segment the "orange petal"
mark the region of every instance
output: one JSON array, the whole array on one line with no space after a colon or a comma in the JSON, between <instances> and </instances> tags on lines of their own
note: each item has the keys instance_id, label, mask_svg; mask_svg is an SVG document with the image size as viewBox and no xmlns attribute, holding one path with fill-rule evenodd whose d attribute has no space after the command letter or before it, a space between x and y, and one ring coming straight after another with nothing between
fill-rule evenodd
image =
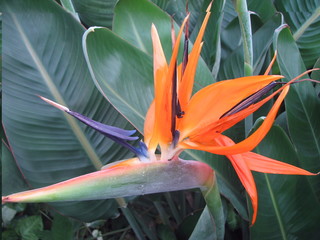
<instances>
[{"instance_id":1,"label":"orange petal","mask_svg":"<svg viewBox=\"0 0 320 240\"><path fill-rule=\"evenodd\" d=\"M153 100L148 110L144 124L144 141L147 146L149 150L153 151L155 150L157 146L155 145L151 146L150 143L154 129L155 119L155 101Z\"/></svg>"},{"instance_id":2,"label":"orange petal","mask_svg":"<svg viewBox=\"0 0 320 240\"><path fill-rule=\"evenodd\" d=\"M165 149L170 142L172 142L171 122L172 102L172 81L177 59L180 41L183 31L184 26L188 18L188 15L184 20L182 24L176 41L174 46L172 55L169 67L167 65L158 34L156 29L154 25L152 25L152 37L154 56L154 74L155 96L155 121L154 128L150 142L150 146L153 147L157 146L159 142L161 148Z\"/></svg>"},{"instance_id":3,"label":"orange petal","mask_svg":"<svg viewBox=\"0 0 320 240\"><path fill-rule=\"evenodd\" d=\"M251 135L246 139L236 144L229 146L224 147L205 145L201 144L201 139L199 136L199 142L195 142L187 139L180 143L180 148L187 148L201 150L211 152L211 153L224 155L231 154L236 154L248 152L257 146L269 131L272 125L277 114L277 112L289 89L289 84L283 90L277 99L274 104L261 126ZM215 134L213 138L217 138L219 136L224 136L219 134ZM210 135L210 132L206 133ZM242 112L246 110L240 111Z\"/></svg>"},{"instance_id":4,"label":"orange petal","mask_svg":"<svg viewBox=\"0 0 320 240\"><path fill-rule=\"evenodd\" d=\"M196 71L198 61L203 43L201 42L210 16L211 12L210 13L211 3L207 9L207 13L204 19L195 42L192 50L188 58L188 62L184 72L183 77L180 83L179 84L179 94L178 94L181 107L182 111L186 108L187 104L188 103L192 93L192 90L194 82L194 78Z\"/></svg>"},{"instance_id":5,"label":"orange petal","mask_svg":"<svg viewBox=\"0 0 320 240\"><path fill-rule=\"evenodd\" d=\"M277 57L277 50L276 50L272 59L269 65L264 74L264 75L268 75L269 74L274 63Z\"/></svg>"},{"instance_id":6,"label":"orange petal","mask_svg":"<svg viewBox=\"0 0 320 240\"><path fill-rule=\"evenodd\" d=\"M142 162L137 158L130 158L132 159L128 159L115 162L108 164L102 167L101 170L110 169L112 169L120 167L126 167L133 166Z\"/></svg>"},{"instance_id":7,"label":"orange petal","mask_svg":"<svg viewBox=\"0 0 320 240\"><path fill-rule=\"evenodd\" d=\"M199 133L199 131L208 130L208 127L218 121L222 115L231 109L240 102L247 97L260 90L271 82L282 78L282 76L276 75L267 76L263 75L261 76L254 76L238 78L236 79L223 81L212 84L198 91L191 99L185 111L185 115L180 121L179 129L181 134L182 139Z\"/></svg>"},{"instance_id":8,"label":"orange petal","mask_svg":"<svg viewBox=\"0 0 320 240\"><path fill-rule=\"evenodd\" d=\"M153 129L152 133L149 128L149 134L148 138L151 138L148 141L151 147L155 149L158 144L159 140L161 137L161 133L158 126L163 119L160 118L163 114L162 105L163 107L165 87L164 87L166 83L168 70L168 66L166 60L162 47L158 33L156 28L152 23L151 34L153 46L153 66L154 76L155 98L154 100L155 104L154 116L153 118L155 122L152 124L148 123L148 127L153 125ZM152 116L149 113L149 118ZM163 134L167 134L165 131Z\"/></svg>"},{"instance_id":9,"label":"orange petal","mask_svg":"<svg viewBox=\"0 0 320 240\"><path fill-rule=\"evenodd\" d=\"M302 175L317 175L315 174L295 166L279 161L269 158L252 152L242 153L243 160L244 159L251 170L259 172L275 174L283 174Z\"/></svg>"},{"instance_id":10,"label":"orange petal","mask_svg":"<svg viewBox=\"0 0 320 240\"><path fill-rule=\"evenodd\" d=\"M258 196L255 182L252 173L249 168L246 161L245 162L241 154L237 154L235 155L226 155L227 157L231 162L240 180L247 192L251 200L253 211L252 221L252 225L255 223L257 215L258 207ZM223 137L216 139L218 144L221 146L230 146L235 145L233 141L227 137Z\"/></svg>"}]
</instances>

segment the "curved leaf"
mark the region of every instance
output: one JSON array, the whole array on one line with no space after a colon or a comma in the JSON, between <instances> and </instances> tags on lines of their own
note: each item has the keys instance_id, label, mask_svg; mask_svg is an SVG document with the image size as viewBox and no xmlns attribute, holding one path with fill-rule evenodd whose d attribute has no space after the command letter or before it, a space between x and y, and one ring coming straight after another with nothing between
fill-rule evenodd
<instances>
[{"instance_id":1,"label":"curved leaf","mask_svg":"<svg viewBox=\"0 0 320 240\"><path fill-rule=\"evenodd\" d=\"M121 0L116 4L113 28L114 33L123 38L150 56L153 54L151 36L151 27L152 23L156 26L162 45L168 63L170 61L172 49L171 30L171 18L157 6L146 0ZM197 73L195 79L196 84L195 85L194 92L205 86L214 82L214 80L209 70L204 61L200 57L197 69ZM181 39L180 49L179 53L182 53L183 44ZM179 26L175 23L174 25L176 32L178 32ZM182 54L177 61L182 60ZM189 49L191 49L193 45L189 44Z\"/></svg>"},{"instance_id":2,"label":"curved leaf","mask_svg":"<svg viewBox=\"0 0 320 240\"><path fill-rule=\"evenodd\" d=\"M180 25L181 25L185 17L186 13L186 1L184 0L152 0L153 4L154 3L167 13ZM201 20L200 22L202 23L202 19L200 19L199 18L201 14L201 11L206 9L207 8L203 6L208 6L210 2L209 0L200 0L196 1L189 1L188 4L188 10L191 14L189 20L189 29L190 33L192 33L197 23Z\"/></svg>"},{"instance_id":3,"label":"curved leaf","mask_svg":"<svg viewBox=\"0 0 320 240\"><path fill-rule=\"evenodd\" d=\"M9 1L5 3L4 40L3 49L4 53L3 74L4 83L3 96L3 122L6 133L15 158L22 172L29 183L34 187L39 187L51 184L93 171L111 160L117 160L128 157L128 152L110 141L100 134L53 108L37 97L38 94L50 98L98 121L123 128L129 127L127 121L120 116L103 98L93 84L82 53L81 38L84 30L81 26L72 16L61 9L59 5L51 1L34 2L35 1ZM116 203L112 201L101 201L58 204L54 205L61 213L88 221L104 217L113 216L116 212Z\"/></svg>"},{"instance_id":4,"label":"curved leaf","mask_svg":"<svg viewBox=\"0 0 320 240\"><path fill-rule=\"evenodd\" d=\"M150 56L129 44L109 30L105 28L89 28L86 32L83 38L83 45L84 53L86 58L94 81L97 87L104 96L142 133L145 116L148 108L153 98L153 85L152 60Z\"/></svg>"},{"instance_id":5,"label":"curved leaf","mask_svg":"<svg viewBox=\"0 0 320 240\"><path fill-rule=\"evenodd\" d=\"M279 11L283 13L285 20L292 30L294 39L297 41L297 44L301 52L301 55L307 68L312 67L315 62L320 54L319 42L320 36L320 30L319 26L320 22L320 4L319 0L299 1L301 0L275 0L275 5Z\"/></svg>"},{"instance_id":6,"label":"curved leaf","mask_svg":"<svg viewBox=\"0 0 320 240\"><path fill-rule=\"evenodd\" d=\"M310 82L303 82L292 86L285 100L286 110L290 135L299 155L301 167L312 172L318 172L320 169L320 124L319 126L320 118L320 100L317 96L315 89ZM302 60L297 46L288 28L286 28L275 35L274 46L278 51L278 58L277 58L280 69L281 75L285 76L287 80L292 79L305 71L305 67ZM320 199L320 177L309 178L313 185L314 190Z\"/></svg>"},{"instance_id":7,"label":"curved leaf","mask_svg":"<svg viewBox=\"0 0 320 240\"><path fill-rule=\"evenodd\" d=\"M255 179L257 184L259 200L258 216L255 225L250 228L252 239L305 239L317 239L320 233L318 225L320 218L320 205L315 194L314 194L308 179L319 178L319 176L312 176L308 177L304 176L285 175L254 173ZM298 157L293 146L284 131L279 126L274 126L266 137L257 148L257 153L294 165L298 165Z\"/></svg>"},{"instance_id":8,"label":"curved leaf","mask_svg":"<svg viewBox=\"0 0 320 240\"><path fill-rule=\"evenodd\" d=\"M86 27L95 26L101 26L110 28L112 27L112 23L114 11L114 7L117 1L118 0L72 0L74 7L76 11L79 15L80 19L82 22Z\"/></svg>"}]
</instances>

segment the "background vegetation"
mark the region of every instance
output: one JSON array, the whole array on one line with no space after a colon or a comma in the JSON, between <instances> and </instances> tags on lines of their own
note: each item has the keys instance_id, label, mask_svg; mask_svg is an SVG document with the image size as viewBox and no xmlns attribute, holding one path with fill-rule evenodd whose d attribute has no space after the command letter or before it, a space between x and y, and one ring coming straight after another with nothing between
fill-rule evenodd
<instances>
[{"instance_id":1,"label":"background vegetation","mask_svg":"<svg viewBox=\"0 0 320 240\"><path fill-rule=\"evenodd\" d=\"M178 27L185 16L185 0L155 0L67 0L63 1L43 0L5 1L3 3L3 89L2 116L4 132L2 138L2 195L44 186L94 171L106 163L131 157L131 153L110 141L98 133L79 123L70 121L61 113L40 100L37 94L53 99L62 99L68 107L100 122L128 129L142 129L143 119L131 112L139 112L143 117L152 98L152 58L150 28L152 21L157 27L168 58L171 50L170 29L172 15ZM216 81L240 77L246 74L263 74L275 50L278 50L278 59L271 73L284 75L288 81L308 69L320 66L320 0L282 0L268 1L250 0L246 1L215 0L204 40L204 46L197 73L197 89ZM127 198L128 208L120 208L116 200L73 202L54 204L6 204L2 206L2 239L189 239L214 239L210 216L200 215L206 205L199 190L191 190ZM228 160L208 153L190 151L183 157L206 162L215 169L226 215L226 239L318 239L320 235L320 177L290 176L255 173L258 188L259 204L257 223L249 228L250 204L247 200L246 194ZM292 87L274 127L265 139L255 150L259 153L301 167L312 172L320 172L320 85L304 82ZM109 85L103 91L121 114L108 102L95 86L84 56L82 46L82 35L89 26L103 26L111 30L90 46L102 55L91 63L100 74L98 81L106 81ZM194 40L210 0L195 1L189 0L190 22L190 40ZM227 133L235 139L241 140L249 133L251 126L242 122ZM270 106L269 104L252 116L255 129ZM135 98L130 107L119 104L119 96ZM250 26L253 37L245 40L241 27ZM144 93L132 97L140 85L144 86ZM319 80L320 74L315 70L310 77Z\"/></svg>"}]
</instances>

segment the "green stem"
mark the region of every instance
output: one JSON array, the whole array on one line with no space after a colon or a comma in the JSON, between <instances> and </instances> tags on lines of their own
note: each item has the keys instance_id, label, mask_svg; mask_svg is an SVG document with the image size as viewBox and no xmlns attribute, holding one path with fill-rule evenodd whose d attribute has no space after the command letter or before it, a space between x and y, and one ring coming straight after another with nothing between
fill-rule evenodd
<instances>
[{"instance_id":1,"label":"green stem","mask_svg":"<svg viewBox=\"0 0 320 240\"><path fill-rule=\"evenodd\" d=\"M225 231L225 218L224 216L222 203L215 175L214 175L210 182L208 182L206 186L208 188L202 191L205 200L208 208L214 220L216 228L216 232L217 240L222 240L224 239Z\"/></svg>"},{"instance_id":2,"label":"green stem","mask_svg":"<svg viewBox=\"0 0 320 240\"><path fill-rule=\"evenodd\" d=\"M250 14L247 7L247 3L246 0L236 0L235 3L235 9L238 14L239 21L242 35L243 42L244 58L244 72L245 76L252 76L253 74L253 56L252 35L250 15ZM249 133L253 125L253 119L252 114L245 119L245 132L247 137Z\"/></svg>"},{"instance_id":3,"label":"green stem","mask_svg":"<svg viewBox=\"0 0 320 240\"><path fill-rule=\"evenodd\" d=\"M156 208L159 213L161 219L163 223L164 224L170 227L169 217L168 216L166 212L165 211L165 210L161 204L161 202L159 201L154 201L154 204Z\"/></svg>"},{"instance_id":4,"label":"green stem","mask_svg":"<svg viewBox=\"0 0 320 240\"><path fill-rule=\"evenodd\" d=\"M165 192L165 197L168 203L170 209L173 215L173 216L178 224L180 224L182 220L182 219L175 205L170 193L168 191L166 194Z\"/></svg>"},{"instance_id":5,"label":"green stem","mask_svg":"<svg viewBox=\"0 0 320 240\"><path fill-rule=\"evenodd\" d=\"M125 207L122 207L120 208L122 212L126 218L129 223L129 224L133 230L137 238L137 239L141 240L145 240L146 239L139 225L129 208Z\"/></svg>"}]
</instances>

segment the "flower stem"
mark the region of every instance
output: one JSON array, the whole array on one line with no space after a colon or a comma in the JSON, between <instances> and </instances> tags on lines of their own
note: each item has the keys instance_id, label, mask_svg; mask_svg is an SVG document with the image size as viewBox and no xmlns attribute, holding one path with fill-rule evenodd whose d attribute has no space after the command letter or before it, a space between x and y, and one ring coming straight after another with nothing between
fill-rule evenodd
<instances>
[{"instance_id":1,"label":"flower stem","mask_svg":"<svg viewBox=\"0 0 320 240\"><path fill-rule=\"evenodd\" d=\"M180 224L182 221L181 217L175 205L171 195L168 191L167 193L164 194L167 202L171 211L173 215L173 216L178 224Z\"/></svg>"},{"instance_id":2,"label":"flower stem","mask_svg":"<svg viewBox=\"0 0 320 240\"><path fill-rule=\"evenodd\" d=\"M216 239L218 240L222 240L224 239L225 231L225 219L223 211L222 203L221 199L220 194L216 180L216 176L214 175L210 182L206 183L207 188L206 190L202 190L202 193L206 202L208 208L214 220L216 229Z\"/></svg>"},{"instance_id":3,"label":"flower stem","mask_svg":"<svg viewBox=\"0 0 320 240\"><path fill-rule=\"evenodd\" d=\"M133 230L136 235L137 239L141 240L145 240L146 239L138 223L132 213L130 209L126 207L121 207L121 210L124 215L129 223L129 224ZM118 203L118 198L117 201Z\"/></svg>"}]
</instances>

